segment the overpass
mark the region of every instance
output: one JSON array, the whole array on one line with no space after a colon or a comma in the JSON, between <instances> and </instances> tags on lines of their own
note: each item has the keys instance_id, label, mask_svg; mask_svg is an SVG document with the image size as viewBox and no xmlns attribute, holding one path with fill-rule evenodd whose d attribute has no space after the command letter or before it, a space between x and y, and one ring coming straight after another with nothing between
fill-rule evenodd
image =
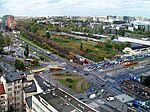
<instances>
[{"instance_id":1,"label":"overpass","mask_svg":"<svg viewBox=\"0 0 150 112\"><path fill-rule=\"evenodd\" d=\"M150 41L146 40L139 39L126 37L118 37L118 41L125 42L129 42L136 43L144 45L146 45L150 46Z\"/></svg>"}]
</instances>

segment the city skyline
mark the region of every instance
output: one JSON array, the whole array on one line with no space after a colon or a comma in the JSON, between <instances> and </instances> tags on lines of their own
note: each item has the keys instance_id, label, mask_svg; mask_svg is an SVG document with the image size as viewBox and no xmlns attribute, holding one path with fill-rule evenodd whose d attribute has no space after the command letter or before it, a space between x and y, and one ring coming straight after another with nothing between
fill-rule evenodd
<instances>
[{"instance_id":1,"label":"city skyline","mask_svg":"<svg viewBox=\"0 0 150 112\"><path fill-rule=\"evenodd\" d=\"M61 15L81 16L92 16L109 15L124 16L122 15L129 16L137 16L150 17L150 15L146 12L150 11L150 1L148 0L131 0L133 1L127 0L83 0L73 0L75 1L67 0L34 0L30 1L28 0L24 1L14 0L4 1L6 0L1 0L0 3L0 8L4 10L1 10L0 15L1 16L8 14L11 14L17 16L42 16Z\"/></svg>"}]
</instances>

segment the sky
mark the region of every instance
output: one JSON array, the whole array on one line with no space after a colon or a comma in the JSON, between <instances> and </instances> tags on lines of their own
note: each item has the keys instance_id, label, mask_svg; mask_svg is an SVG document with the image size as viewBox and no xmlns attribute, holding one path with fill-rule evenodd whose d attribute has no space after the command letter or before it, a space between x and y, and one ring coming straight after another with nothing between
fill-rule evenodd
<instances>
[{"instance_id":1,"label":"sky","mask_svg":"<svg viewBox=\"0 0 150 112\"><path fill-rule=\"evenodd\" d=\"M59 15L78 16L104 16L108 15L125 16L139 16L150 17L150 0L0 0L0 16L7 15L5 14L10 14L16 16L46 16Z\"/></svg>"}]
</instances>

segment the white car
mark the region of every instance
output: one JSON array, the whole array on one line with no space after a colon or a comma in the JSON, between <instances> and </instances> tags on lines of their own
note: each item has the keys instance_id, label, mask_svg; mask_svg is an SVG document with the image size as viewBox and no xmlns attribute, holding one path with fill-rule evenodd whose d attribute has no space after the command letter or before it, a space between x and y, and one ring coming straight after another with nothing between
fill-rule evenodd
<instances>
[{"instance_id":1,"label":"white car","mask_svg":"<svg viewBox=\"0 0 150 112\"><path fill-rule=\"evenodd\" d=\"M77 73L76 69L75 71L74 69L73 73Z\"/></svg>"},{"instance_id":2,"label":"white car","mask_svg":"<svg viewBox=\"0 0 150 112\"><path fill-rule=\"evenodd\" d=\"M49 51L45 52L49 55L50 55L50 52Z\"/></svg>"},{"instance_id":3,"label":"white car","mask_svg":"<svg viewBox=\"0 0 150 112\"><path fill-rule=\"evenodd\" d=\"M107 97L106 100L109 101L114 101L116 99L113 97Z\"/></svg>"}]
</instances>

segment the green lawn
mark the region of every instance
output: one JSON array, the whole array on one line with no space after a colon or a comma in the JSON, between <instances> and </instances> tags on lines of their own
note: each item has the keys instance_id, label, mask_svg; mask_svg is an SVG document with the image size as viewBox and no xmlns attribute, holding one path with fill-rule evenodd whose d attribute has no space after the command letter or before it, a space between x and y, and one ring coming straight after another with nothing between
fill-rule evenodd
<instances>
[{"instance_id":1,"label":"green lawn","mask_svg":"<svg viewBox=\"0 0 150 112\"><path fill-rule=\"evenodd\" d=\"M39 49L43 50L47 51L46 50L38 46L35 42L31 41L23 36L21 35L18 36L22 38L19 39L21 39L30 45L31 45ZM37 53L41 55L47 59L45 60L51 61L51 60L48 56L41 54L37 52ZM30 48L30 51L32 51L36 52L35 50Z\"/></svg>"},{"instance_id":2,"label":"green lawn","mask_svg":"<svg viewBox=\"0 0 150 112\"><path fill-rule=\"evenodd\" d=\"M56 80L65 86L75 91L76 91L76 86L78 82L78 80L73 80L73 82L71 82L71 83L66 81L66 79L56 79Z\"/></svg>"},{"instance_id":3,"label":"green lawn","mask_svg":"<svg viewBox=\"0 0 150 112\"><path fill-rule=\"evenodd\" d=\"M58 75L53 75L55 80L59 82L66 87L67 87L77 92L83 92L89 88L90 86L90 84L87 80L87 83L83 83L85 82L81 80L84 80L85 79L80 76L76 74L75 75L73 74L60 74ZM71 82L66 80L67 79L71 79ZM82 81L82 83L80 84L77 83L81 83L79 82Z\"/></svg>"}]
</instances>

